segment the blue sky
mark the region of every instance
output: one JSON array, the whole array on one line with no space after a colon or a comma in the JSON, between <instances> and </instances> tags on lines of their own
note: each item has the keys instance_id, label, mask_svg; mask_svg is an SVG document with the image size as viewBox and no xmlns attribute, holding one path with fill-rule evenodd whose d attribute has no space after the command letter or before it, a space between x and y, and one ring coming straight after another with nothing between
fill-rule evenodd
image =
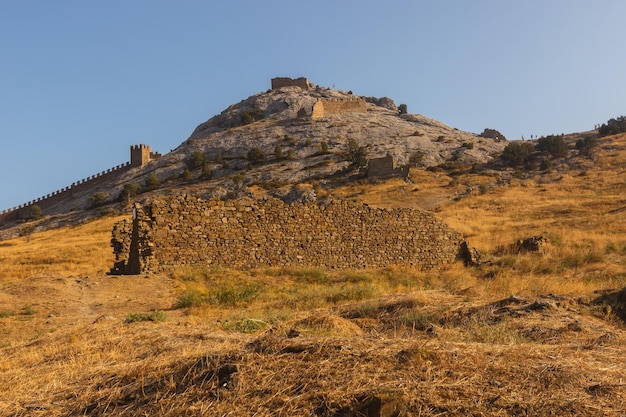
<instances>
[{"instance_id":1,"label":"blue sky","mask_svg":"<svg viewBox=\"0 0 626 417\"><path fill-rule=\"evenodd\" d=\"M423 1L319 0L315 2L235 0L231 1L109 0L105 1L63 0L0 1L0 210L31 200L128 160L130 144L145 143L164 154L184 141L198 124L246 97L269 88L272 76L305 76L317 84L371 96L387 96L408 106L409 112L422 114L463 130L480 133L486 127L498 129L510 139L593 129L593 125L626 113L626 56L623 52L626 39L626 2L622 0L436 0Z\"/></svg>"}]
</instances>

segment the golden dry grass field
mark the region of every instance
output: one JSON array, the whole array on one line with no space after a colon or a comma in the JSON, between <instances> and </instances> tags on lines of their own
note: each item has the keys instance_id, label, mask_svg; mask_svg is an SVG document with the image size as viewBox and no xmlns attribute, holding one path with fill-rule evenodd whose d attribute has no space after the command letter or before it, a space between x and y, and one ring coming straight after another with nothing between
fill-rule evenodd
<instances>
[{"instance_id":1,"label":"golden dry grass field","mask_svg":"<svg viewBox=\"0 0 626 417\"><path fill-rule=\"evenodd\" d=\"M0 416L442 416L626 416L626 212L626 135L601 138L594 159L572 156L549 171L412 170L410 184L395 179L377 184L357 183L329 190L332 194L378 206L413 206L432 209L482 253L483 265L466 268L460 263L445 271L422 272L399 268L356 271L280 268L245 271L182 268L168 275L106 276L114 258L109 243L114 218L103 218L78 226L60 228L0 242ZM537 234L549 240L541 253L518 253L510 247L516 240Z\"/></svg>"}]
</instances>

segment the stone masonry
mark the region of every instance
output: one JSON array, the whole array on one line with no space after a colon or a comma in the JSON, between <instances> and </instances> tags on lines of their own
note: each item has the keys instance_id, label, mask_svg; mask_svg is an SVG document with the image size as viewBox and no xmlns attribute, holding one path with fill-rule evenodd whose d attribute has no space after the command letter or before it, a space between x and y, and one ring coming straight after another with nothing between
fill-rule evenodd
<instances>
[{"instance_id":1,"label":"stone masonry","mask_svg":"<svg viewBox=\"0 0 626 417\"><path fill-rule=\"evenodd\" d=\"M363 113L367 111L367 104L365 99L361 97L356 97L347 99L331 98L326 98L318 99L313 106L311 118L313 119L318 119L333 115L355 112Z\"/></svg>"},{"instance_id":2,"label":"stone masonry","mask_svg":"<svg viewBox=\"0 0 626 417\"><path fill-rule=\"evenodd\" d=\"M133 219L120 222L114 227L112 241L116 258L112 274L134 274L165 271L180 265L220 266L238 269L265 267L303 266L329 268L360 268L399 265L411 266L423 270L444 267L458 259L462 236L449 228L430 213L415 209L377 209L356 202L337 201L324 205L298 203L288 204L272 199L261 202L249 200L225 201L207 201L187 196L152 201L148 206L135 205Z\"/></svg>"},{"instance_id":3,"label":"stone masonry","mask_svg":"<svg viewBox=\"0 0 626 417\"><path fill-rule=\"evenodd\" d=\"M301 77L294 79L287 77L276 77L271 80L271 86L272 90L278 89L280 88L294 86L299 87L304 90L308 90L312 87L307 78Z\"/></svg>"}]
</instances>

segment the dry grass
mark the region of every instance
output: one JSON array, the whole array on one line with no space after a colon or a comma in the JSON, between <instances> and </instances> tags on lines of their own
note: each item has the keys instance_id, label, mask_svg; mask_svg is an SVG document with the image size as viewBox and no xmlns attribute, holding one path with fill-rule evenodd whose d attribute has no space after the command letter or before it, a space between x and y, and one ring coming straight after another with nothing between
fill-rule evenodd
<instances>
[{"instance_id":1,"label":"dry grass","mask_svg":"<svg viewBox=\"0 0 626 417\"><path fill-rule=\"evenodd\" d=\"M0 243L0 416L198 416L247 415L318 416L400 415L415 416L468 415L500 416L597 415L618 416L626 414L626 368L622 366L626 351L626 294L616 291L626 286L626 170L626 137L603 139L595 162L571 159L567 170L533 174L505 181L496 175L415 171L412 185L393 180L376 185L358 184L328 191L376 205L438 207L438 215L468 238L490 262L472 269L457 265L446 271L420 272L405 268L354 271L284 268L242 271L223 269L180 269L168 275L117 277L104 275L114 260L108 243L114 219L102 219L81 226L45 232ZM551 242L542 253L519 254L507 249L516 239L541 234Z\"/></svg>"},{"instance_id":2,"label":"dry grass","mask_svg":"<svg viewBox=\"0 0 626 417\"><path fill-rule=\"evenodd\" d=\"M112 250L107 243L110 239L113 224L125 217L107 218L90 222L81 226L67 227L37 233L10 240L0 241L0 264L4 265L0 271L0 283L10 281L17 281L31 276L43 274L64 275L102 275L110 269L114 258Z\"/></svg>"}]
</instances>

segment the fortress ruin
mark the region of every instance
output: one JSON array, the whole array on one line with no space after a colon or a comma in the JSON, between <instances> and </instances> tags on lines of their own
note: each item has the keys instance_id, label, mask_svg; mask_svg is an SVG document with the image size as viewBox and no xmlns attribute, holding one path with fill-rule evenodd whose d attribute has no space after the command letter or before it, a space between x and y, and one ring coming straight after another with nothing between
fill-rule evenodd
<instances>
[{"instance_id":1,"label":"fortress ruin","mask_svg":"<svg viewBox=\"0 0 626 417\"><path fill-rule=\"evenodd\" d=\"M365 99L360 97L356 97L352 98L326 98L318 99L313 106L311 117L314 120L329 116L354 112L358 112L363 113L367 111L367 104Z\"/></svg>"},{"instance_id":2,"label":"fortress ruin","mask_svg":"<svg viewBox=\"0 0 626 417\"><path fill-rule=\"evenodd\" d=\"M416 209L380 209L354 202L336 201L326 205L296 203L288 204L272 199L262 202L248 200L226 201L207 201L187 196L180 196L151 202L145 206L136 205L133 211L133 218L117 223L113 229L111 242L115 252L115 264L111 270L111 274L137 274L151 272L162 272L181 265L207 266L211 265L235 268L306 266L329 268L360 268L396 265L412 266L422 270L444 267L454 262L461 254L462 236L437 219L433 214Z\"/></svg>"},{"instance_id":3,"label":"fortress ruin","mask_svg":"<svg viewBox=\"0 0 626 417\"><path fill-rule=\"evenodd\" d=\"M294 79L287 77L277 77L271 79L271 89L273 90L281 88L286 87L294 86L302 88L304 90L308 90L314 87L313 86L306 77L301 77Z\"/></svg>"},{"instance_id":4,"label":"fortress ruin","mask_svg":"<svg viewBox=\"0 0 626 417\"><path fill-rule=\"evenodd\" d=\"M73 183L69 186L26 203L0 212L0 224L10 221L15 221L21 219L26 219L30 217L32 208L36 205L44 211L62 202L75 197L79 194L86 192L101 184L105 183L134 168L141 168L150 161L160 158L161 154L156 152L152 152L151 147L144 144L139 144L130 146L130 161Z\"/></svg>"}]
</instances>

